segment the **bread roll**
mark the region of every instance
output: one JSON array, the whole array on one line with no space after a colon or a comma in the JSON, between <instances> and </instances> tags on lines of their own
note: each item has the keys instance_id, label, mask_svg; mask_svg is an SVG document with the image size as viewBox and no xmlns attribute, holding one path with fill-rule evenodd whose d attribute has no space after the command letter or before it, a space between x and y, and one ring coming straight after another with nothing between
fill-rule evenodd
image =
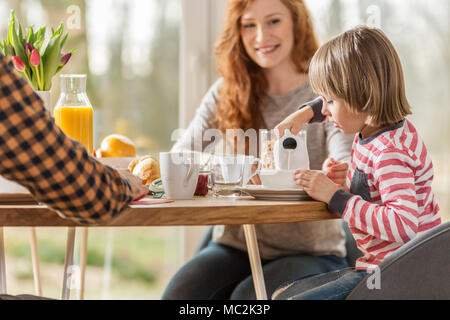
<instances>
[{"instance_id":1,"label":"bread roll","mask_svg":"<svg viewBox=\"0 0 450 320\"><path fill-rule=\"evenodd\" d=\"M160 177L160 168L158 160L155 157L148 155L139 157L131 161L128 167L132 174L136 176L141 179L144 185L151 185L152 182Z\"/></svg>"}]
</instances>

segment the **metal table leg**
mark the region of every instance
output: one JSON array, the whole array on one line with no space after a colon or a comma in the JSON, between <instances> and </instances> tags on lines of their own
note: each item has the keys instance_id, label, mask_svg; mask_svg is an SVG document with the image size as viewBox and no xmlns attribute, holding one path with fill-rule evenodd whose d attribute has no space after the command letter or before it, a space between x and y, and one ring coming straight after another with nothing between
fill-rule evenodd
<instances>
[{"instance_id":1,"label":"metal table leg","mask_svg":"<svg viewBox=\"0 0 450 320\"><path fill-rule=\"evenodd\" d=\"M80 263L80 286L78 298L79 300L83 300L84 298L85 276L87 259L88 234L88 228L86 227L82 227L84 228L81 228L82 235L81 242Z\"/></svg>"},{"instance_id":2,"label":"metal table leg","mask_svg":"<svg viewBox=\"0 0 450 320\"><path fill-rule=\"evenodd\" d=\"M243 225L249 257L255 289L256 295L257 300L267 300L267 292L265 286L264 278L262 270L261 260L260 258L257 240L255 229L255 225Z\"/></svg>"},{"instance_id":3,"label":"metal table leg","mask_svg":"<svg viewBox=\"0 0 450 320\"><path fill-rule=\"evenodd\" d=\"M5 255L4 242L3 227L0 227L0 294L6 294L7 289L6 288L6 268Z\"/></svg>"}]
</instances>

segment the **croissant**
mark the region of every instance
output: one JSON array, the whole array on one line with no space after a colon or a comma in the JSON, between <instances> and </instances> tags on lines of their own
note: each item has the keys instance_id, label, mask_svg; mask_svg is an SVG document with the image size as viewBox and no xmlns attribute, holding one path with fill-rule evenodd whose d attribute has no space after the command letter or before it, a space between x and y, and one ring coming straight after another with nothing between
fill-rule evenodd
<instances>
[{"instance_id":1,"label":"croissant","mask_svg":"<svg viewBox=\"0 0 450 320\"><path fill-rule=\"evenodd\" d=\"M131 173L141 179L144 185L150 185L155 180L161 178L160 172L160 168L158 160L155 157L148 155L139 157L131 161L128 167Z\"/></svg>"}]
</instances>

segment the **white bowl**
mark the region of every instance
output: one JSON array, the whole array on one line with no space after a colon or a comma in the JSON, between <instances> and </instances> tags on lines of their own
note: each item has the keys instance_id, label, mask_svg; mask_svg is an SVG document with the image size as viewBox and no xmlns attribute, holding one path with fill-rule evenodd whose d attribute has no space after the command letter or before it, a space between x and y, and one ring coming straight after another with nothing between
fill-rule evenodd
<instances>
[{"instance_id":1,"label":"white bowl","mask_svg":"<svg viewBox=\"0 0 450 320\"><path fill-rule=\"evenodd\" d=\"M97 158L98 161L105 165L107 165L115 169L128 169L128 166L131 161L135 159L134 157L113 157L105 158L107 157L103 158Z\"/></svg>"},{"instance_id":2,"label":"white bowl","mask_svg":"<svg viewBox=\"0 0 450 320\"><path fill-rule=\"evenodd\" d=\"M294 170L264 170L259 173L259 176L263 186L267 188L286 189L302 189L302 187L295 184L294 179Z\"/></svg>"}]
</instances>

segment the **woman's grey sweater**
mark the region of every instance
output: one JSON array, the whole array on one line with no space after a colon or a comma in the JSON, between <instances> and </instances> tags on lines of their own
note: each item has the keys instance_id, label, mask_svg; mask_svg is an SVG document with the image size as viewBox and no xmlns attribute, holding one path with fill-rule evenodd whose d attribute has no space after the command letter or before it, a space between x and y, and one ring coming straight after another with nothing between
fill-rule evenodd
<instances>
[{"instance_id":1,"label":"woman's grey sweater","mask_svg":"<svg viewBox=\"0 0 450 320\"><path fill-rule=\"evenodd\" d=\"M255 225L261 259L272 259L282 256L303 253L315 255L334 255L342 257L346 256L345 243L345 236L339 220L332 220L328 221ZM332 157L336 160L349 160L351 147L354 136L342 134L339 129L334 127L331 123L304 124L307 131L307 144L311 169L320 170L323 163L328 157ZM261 117L261 129L272 129L300 106L316 97L311 88L309 83L306 84L282 96L266 96L260 107ZM197 110L194 118L183 135L175 144L171 151L192 150L204 152L210 142L205 142L196 145L192 143L194 137L200 138L205 130L212 129L209 123L213 117L219 96L218 91L223 79L219 79L210 89L204 97L200 106ZM215 242L231 246L246 251L246 246L244 232L242 226L227 226L214 226L213 238Z\"/></svg>"}]
</instances>

